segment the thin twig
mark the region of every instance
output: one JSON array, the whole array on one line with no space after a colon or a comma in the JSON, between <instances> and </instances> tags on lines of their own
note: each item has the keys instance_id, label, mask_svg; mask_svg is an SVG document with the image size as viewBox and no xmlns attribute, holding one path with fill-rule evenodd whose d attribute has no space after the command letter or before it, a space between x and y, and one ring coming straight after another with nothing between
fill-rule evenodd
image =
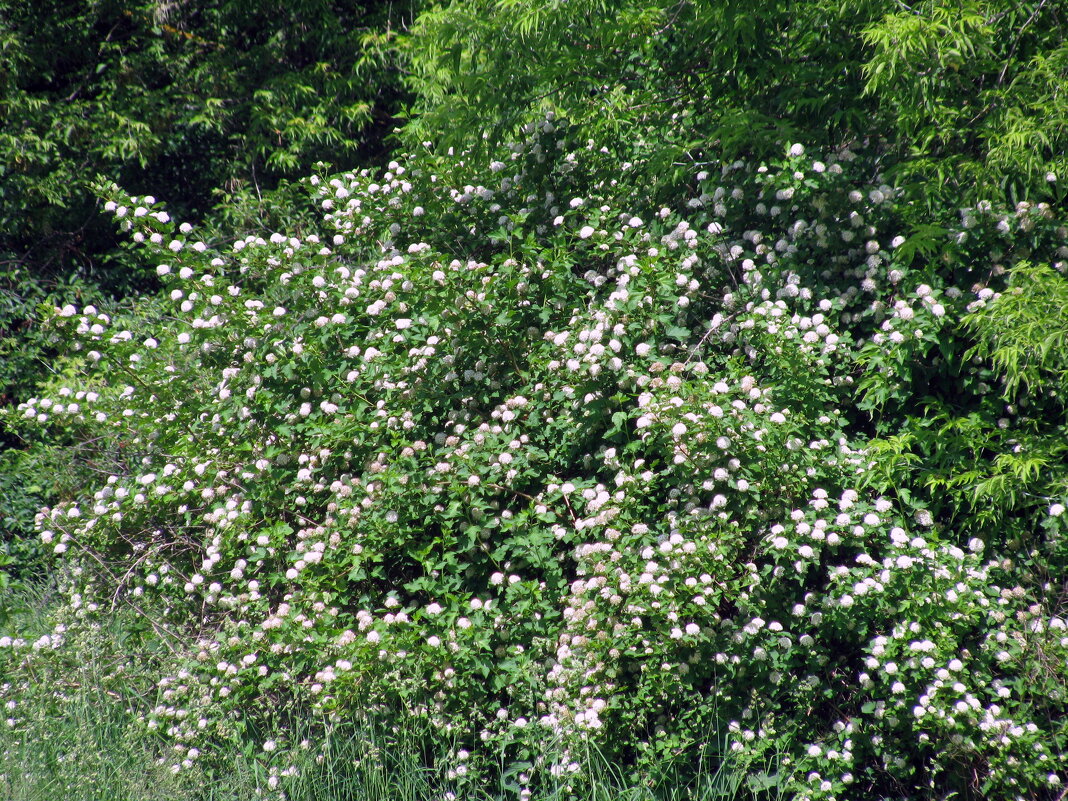
<instances>
[{"instance_id":1,"label":"thin twig","mask_svg":"<svg viewBox=\"0 0 1068 801\"><path fill-rule=\"evenodd\" d=\"M525 493L510 487L507 487L496 483L488 482L485 485L499 490L512 493L525 498L533 503L538 503L537 499Z\"/></svg>"},{"instance_id":2,"label":"thin twig","mask_svg":"<svg viewBox=\"0 0 1068 801\"><path fill-rule=\"evenodd\" d=\"M145 618L158 634L164 634L176 640L181 640L180 636L170 631L142 609L125 595L123 599L132 609ZM117 578L108 566L95 552L79 543L68 534L71 542L78 546L81 551L95 560L113 581ZM178 655L177 651L165 638L160 640L170 650L173 655Z\"/></svg>"}]
</instances>

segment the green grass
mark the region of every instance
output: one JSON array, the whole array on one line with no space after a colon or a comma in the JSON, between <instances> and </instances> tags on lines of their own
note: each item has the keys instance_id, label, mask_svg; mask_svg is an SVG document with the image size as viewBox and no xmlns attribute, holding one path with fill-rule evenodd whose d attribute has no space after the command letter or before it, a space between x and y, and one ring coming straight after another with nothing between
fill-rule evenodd
<instances>
[{"instance_id":1,"label":"green grass","mask_svg":"<svg viewBox=\"0 0 1068 801\"><path fill-rule=\"evenodd\" d=\"M136 710L145 705L148 682L137 663L149 655L135 625L115 615L114 624L39 660L4 653L5 661L0 661L0 696L5 704L0 722L0 798L12 801L52 801L57 798L78 801L171 801L178 798L175 778L157 763L159 744L147 739L137 725ZM62 601L53 584L21 585L6 594L0 610L0 634L18 635L30 642L53 630L53 611Z\"/></svg>"},{"instance_id":2,"label":"green grass","mask_svg":"<svg viewBox=\"0 0 1068 801\"><path fill-rule=\"evenodd\" d=\"M30 710L28 723L18 732L5 731L0 744L0 796L13 801L52 801L57 798L78 801L170 801L179 797L174 777L155 763L152 752L132 728L130 717L119 701L97 688L68 688L52 709L41 703L38 709Z\"/></svg>"},{"instance_id":3,"label":"green grass","mask_svg":"<svg viewBox=\"0 0 1068 801\"><path fill-rule=\"evenodd\" d=\"M45 703L19 736L7 731L0 735L0 797L10 801L247 801L268 794L269 773L256 758L235 747L223 753L214 774L194 769L176 776L155 761L163 751L133 721L122 701L96 687L69 689L66 702L57 710L45 710ZM455 786L423 760L425 741L411 734L389 735L357 723L337 726L318 748L298 757L299 774L279 779L289 801L445 801L451 791L456 801L516 801L518 788L506 786L503 780L475 791ZM722 764L715 770L702 766L684 783L680 775L666 775L654 786L636 786L627 780L624 770L591 753L587 786L575 793L562 778L533 792L530 801L721 801L751 797L742 776Z\"/></svg>"},{"instance_id":4,"label":"green grass","mask_svg":"<svg viewBox=\"0 0 1068 801\"><path fill-rule=\"evenodd\" d=\"M197 770L177 776L156 763L157 750L133 725L125 709L104 693L87 688L56 717L39 718L21 739L6 733L0 740L0 796L10 801L247 801L268 792L268 772L259 762L235 749L223 757L224 766L213 777ZM451 790L456 801L515 801L519 793L502 785L474 792L457 787L424 764L418 744L392 738L388 747L375 733L346 727L335 730L322 749L298 761L299 775L280 779L289 801L443 801ZM741 776L722 769L704 772L684 785L672 785L668 776L655 787L631 785L621 769L593 757L590 784L577 795L562 778L530 795L531 801L718 801L749 797Z\"/></svg>"},{"instance_id":5,"label":"green grass","mask_svg":"<svg viewBox=\"0 0 1068 801\"><path fill-rule=\"evenodd\" d=\"M430 728L390 727L358 714L325 727L323 721L297 717L278 738L297 744L306 736L315 746L295 752L296 775L271 777L256 743L236 741L213 750L203 763L174 775L167 765L174 760L168 744L141 725L137 718L156 703L152 669L161 645L139 619L116 611L109 624L88 636L70 639L59 652L44 659L0 661L0 700L17 699L15 709L5 708L0 719L0 800L15 801L240 801L279 797L273 790L284 790L287 801L472 801L521 801L514 771L501 763L484 784L462 785L431 765L455 743ZM696 755L697 764L667 765L652 784L637 786L625 771L591 746L582 760L588 770L581 790L565 777L542 779L528 801L723 801L755 797L748 782L728 761ZM0 635L17 632L29 642L53 629L52 612L62 600L51 587L23 588L4 597ZM719 755L725 743L711 731L705 751ZM547 741L543 759L552 763L553 744ZM767 790L761 798L778 797Z\"/></svg>"}]
</instances>

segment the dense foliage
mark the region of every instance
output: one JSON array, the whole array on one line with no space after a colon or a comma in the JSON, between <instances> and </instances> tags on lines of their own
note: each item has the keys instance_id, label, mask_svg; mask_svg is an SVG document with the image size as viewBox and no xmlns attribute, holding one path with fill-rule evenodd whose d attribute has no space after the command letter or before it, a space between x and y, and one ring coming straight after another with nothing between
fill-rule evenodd
<instances>
[{"instance_id":1,"label":"dense foliage","mask_svg":"<svg viewBox=\"0 0 1068 801\"><path fill-rule=\"evenodd\" d=\"M468 145L488 133L494 140L550 110L606 137L644 137L657 145L663 168L674 158L715 144L726 157L776 154L783 142L804 141L820 146L867 140L881 145L884 167L898 182L923 182L918 192L934 207L979 200L1041 201L1064 196L1046 177L1067 174L1068 108L1062 87L1068 70L1068 18L1056 3L1020 4L1002 0L928 1L907 5L891 0L784 2L598 0L581 4L535 0L470 0L427 11L418 19L411 80L422 116L407 130L415 143L424 135Z\"/></svg>"},{"instance_id":2,"label":"dense foliage","mask_svg":"<svg viewBox=\"0 0 1068 801\"><path fill-rule=\"evenodd\" d=\"M156 286L120 249L111 229L101 218L89 184L101 173L135 191L162 193L181 214L201 218L219 202L258 197L282 179L300 177L318 160L346 162L380 154L402 96L396 74L392 43L399 28L411 21L417 4L401 2L384 6L353 1L307 0L276 8L238 0L170 3L147 0L135 3L4 0L0 7L0 116L6 121L0 138L0 350L4 357L0 393L21 394L34 350L20 331L34 317L35 304L78 293L94 299L118 296Z\"/></svg>"},{"instance_id":3,"label":"dense foliage","mask_svg":"<svg viewBox=\"0 0 1068 801\"><path fill-rule=\"evenodd\" d=\"M594 798L606 762L650 794L735 792L796 798L1061 798L1068 773L1068 515L1066 364L1068 221L1059 205L1062 22L1057 8L971 3L957 16L943 4L759 4L762 32L733 4L471 2L430 9L403 43L418 111L388 166L335 172L324 166L289 194L273 231L254 226L241 202L200 228L144 190L102 181L95 189L141 265L163 285L123 311L72 299L51 309L44 333L65 345L51 378L3 418L12 434L36 442L34 475L62 474L67 488L34 522L62 602L0 640L7 755L23 752L51 710L62 708L86 649L106 654L101 687L136 686L120 735L154 743L169 781L192 788L225 770L239 746L271 797L293 796L354 718L376 733L373 766L392 748L435 770L434 792L453 797ZM900 55L960 75L959 83L903 69ZM966 131L948 111L963 102L988 104ZM1011 129L1040 126L1039 148ZM127 646L105 634L121 618Z\"/></svg>"},{"instance_id":4,"label":"dense foliage","mask_svg":"<svg viewBox=\"0 0 1068 801\"><path fill-rule=\"evenodd\" d=\"M291 219L285 182L305 175L318 160L346 163L381 159L405 94L399 84L395 40L419 7L414 1L379 4L309 0L273 7L238 0L175 3L144 0L135 3L4 0L0 4L0 172L0 403L9 404L28 398L57 351L55 341L37 325L38 307L72 302L104 306L159 288L154 274L138 262L102 215L90 184L100 173L134 191L159 193L184 217L210 220L225 236L237 225L256 227ZM35 506L60 496L64 481L41 480L51 473L10 430L0 436L0 549L0 583L33 569L26 538Z\"/></svg>"},{"instance_id":5,"label":"dense foliage","mask_svg":"<svg viewBox=\"0 0 1068 801\"><path fill-rule=\"evenodd\" d=\"M166 193L183 213L203 214L213 203L213 194L275 183L280 176L298 176L318 159L338 160L355 158L362 144L381 145L368 126L374 113L388 115L398 87L388 79L386 45L411 6L367 9L361 3L311 0L273 9L246 2L201 3L9 2L2 4L4 63L0 109L9 122L0 140L5 174L0 211L7 258L19 258L37 266L57 260L92 270L93 243L84 240L97 232L89 183L101 171L137 190Z\"/></svg>"}]
</instances>

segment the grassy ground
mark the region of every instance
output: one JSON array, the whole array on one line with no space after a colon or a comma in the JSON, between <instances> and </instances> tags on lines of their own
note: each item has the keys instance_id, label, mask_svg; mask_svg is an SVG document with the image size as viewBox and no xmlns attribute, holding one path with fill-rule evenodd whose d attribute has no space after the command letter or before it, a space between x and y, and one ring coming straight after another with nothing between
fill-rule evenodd
<instances>
[{"instance_id":1,"label":"grassy ground","mask_svg":"<svg viewBox=\"0 0 1068 801\"><path fill-rule=\"evenodd\" d=\"M85 637L67 639L57 659L0 662L0 694L6 707L0 722L0 798L8 801L249 801L284 793L288 801L704 801L750 797L743 775L726 770L699 769L684 782L666 774L656 787L632 786L622 770L591 753L592 778L579 797L572 793L564 780L522 796L519 787L500 778L493 786L463 790L428 764L427 754L449 747L431 732L387 732L356 719L334 727L328 737L314 737L319 746L300 755L294 775L271 775L250 743L234 742L223 747L208 769L198 764L175 775L164 763L170 746L139 723L138 716L157 702L150 669L157 654L151 632L117 612L112 625ZM24 588L0 601L0 636L18 631L28 642L54 629L51 614L60 600L54 590ZM302 739L290 732L291 743Z\"/></svg>"}]
</instances>

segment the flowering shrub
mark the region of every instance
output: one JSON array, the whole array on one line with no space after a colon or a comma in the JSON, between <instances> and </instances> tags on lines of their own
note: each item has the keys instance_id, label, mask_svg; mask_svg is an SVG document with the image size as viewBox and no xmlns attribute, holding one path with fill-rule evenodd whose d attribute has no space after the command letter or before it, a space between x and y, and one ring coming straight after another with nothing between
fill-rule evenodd
<instances>
[{"instance_id":1,"label":"flowering shrub","mask_svg":"<svg viewBox=\"0 0 1068 801\"><path fill-rule=\"evenodd\" d=\"M707 163L667 206L654 202L642 165L571 139L566 126L549 119L488 160L422 151L390 164L387 172L312 176L306 185L323 213L321 230L205 244L154 200L104 186L108 208L153 263L165 289L126 318L66 305L51 322L71 339L82 373L21 405L12 426L67 429L92 447L99 485L38 515L39 534L66 570L64 627L88 626L121 601L146 614L172 651L159 665L158 698L143 723L167 736L174 772L190 769L239 726L280 716L283 735L257 744L280 791L298 744L285 739L286 714L338 720L353 712L432 724L447 742L442 761L456 792L471 792L502 770L522 798L561 777L580 794L590 743L643 777L662 764L692 765L697 754L747 770L752 791L776 787L800 799L969 794L1054 798L1065 773L1064 491L1005 508L1017 517L1013 538L954 525L954 504L902 479L920 455L901 443L923 420L917 397L955 398L978 419L1000 403L984 381L989 361L960 362L961 323L999 299L1004 280L988 265L990 242L1053 262L1065 236L1047 208L968 209L954 230L910 229L902 193L878 180L873 159L844 150L815 159L796 144L774 164ZM3 640L9 666L63 651ZM946 243L946 263L925 263L933 242ZM3 686L12 699L26 688L25 676Z\"/></svg>"}]
</instances>

